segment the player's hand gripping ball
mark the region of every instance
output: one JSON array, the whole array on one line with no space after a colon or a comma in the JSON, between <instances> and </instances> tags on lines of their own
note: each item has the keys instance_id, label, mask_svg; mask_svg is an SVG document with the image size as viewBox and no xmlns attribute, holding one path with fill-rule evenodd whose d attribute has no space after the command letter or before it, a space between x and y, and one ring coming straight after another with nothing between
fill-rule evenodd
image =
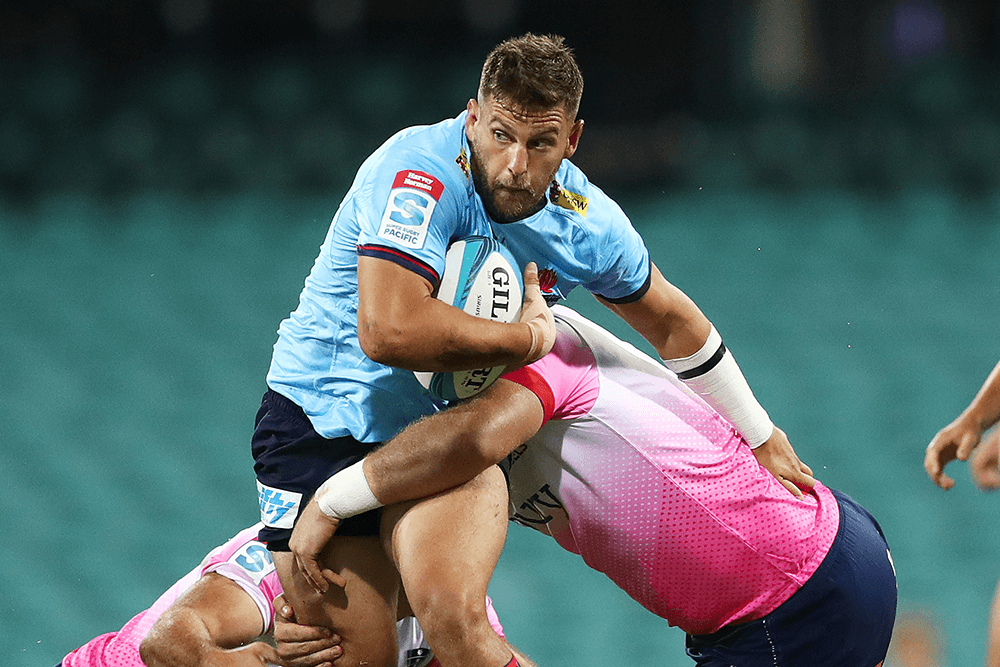
<instances>
[{"instance_id":1,"label":"player's hand gripping ball","mask_svg":"<svg viewBox=\"0 0 1000 667\"><path fill-rule=\"evenodd\" d=\"M506 323L515 322L519 318L523 295L522 276L516 261L507 249L496 240L488 237L473 236L453 243L446 253L445 268L437 294L437 298L472 315ZM504 366L453 372L413 372L421 384L437 397L450 401L468 398L484 390L503 374Z\"/></svg>"}]
</instances>

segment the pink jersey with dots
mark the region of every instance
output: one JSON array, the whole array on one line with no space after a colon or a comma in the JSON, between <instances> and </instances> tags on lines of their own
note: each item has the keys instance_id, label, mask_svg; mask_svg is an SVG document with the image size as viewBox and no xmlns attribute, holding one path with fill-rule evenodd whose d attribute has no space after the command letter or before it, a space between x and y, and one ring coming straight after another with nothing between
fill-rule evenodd
<instances>
[{"instance_id":1,"label":"pink jersey with dots","mask_svg":"<svg viewBox=\"0 0 1000 667\"><path fill-rule=\"evenodd\" d=\"M590 567L602 572L646 608L691 634L711 633L728 624L761 618L793 595L817 569L834 541L839 523L839 508L831 492L820 483L798 500L757 462L748 446L734 428L659 363L569 309L553 307L559 333L553 352L534 364L504 376L534 391L545 408L546 422L537 435L502 462L510 483L511 519L551 535L563 548L580 555Z\"/></svg>"},{"instance_id":2,"label":"pink jersey with dots","mask_svg":"<svg viewBox=\"0 0 1000 667\"><path fill-rule=\"evenodd\" d=\"M62 667L145 667L139 655L139 646L158 618L186 591L205 574L215 572L232 580L242 587L253 600L261 614L261 635L271 629L274 614L273 599L283 592L270 554L266 546L256 540L261 523L244 530L208 554L198 566L171 586L149 609L135 616L119 631L101 635L67 655L62 662ZM397 635L399 650L398 667L432 667L434 658L424 638L422 629L412 616L397 622ZM505 634L491 602L487 597L487 610L490 623L502 638Z\"/></svg>"}]
</instances>

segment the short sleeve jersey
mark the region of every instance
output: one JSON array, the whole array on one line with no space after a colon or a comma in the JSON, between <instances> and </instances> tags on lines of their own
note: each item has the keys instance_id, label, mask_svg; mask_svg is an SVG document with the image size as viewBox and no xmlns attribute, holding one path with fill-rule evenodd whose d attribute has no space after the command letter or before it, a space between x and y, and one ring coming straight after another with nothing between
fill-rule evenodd
<instances>
[{"instance_id":1,"label":"short sleeve jersey","mask_svg":"<svg viewBox=\"0 0 1000 667\"><path fill-rule=\"evenodd\" d=\"M271 555L266 546L256 540L261 523L242 531L207 555L199 565L175 583L148 609L135 616L118 631L101 635L63 657L62 667L144 667L139 652L139 646L157 620L166 610L205 574L215 572L232 580L244 590L253 600L261 614L261 634L272 630L274 614L273 600L283 592ZM421 627L414 617L410 616L397 622L398 667L429 667L434 664L434 657L426 641ZM487 598L487 615L492 626L499 636L504 637L503 628L489 598Z\"/></svg>"},{"instance_id":2,"label":"short sleeve jersey","mask_svg":"<svg viewBox=\"0 0 1000 667\"><path fill-rule=\"evenodd\" d=\"M831 491L819 483L799 501L758 463L739 433L659 363L569 309L553 307L559 333L553 352L534 364L504 376L535 392L544 407L546 421L537 435L502 462L510 487L510 519L553 536L562 547L581 556L590 567L602 572L646 608L692 634L711 633L731 623L753 621L778 607L805 583L826 556L839 528L839 509Z\"/></svg>"},{"instance_id":3,"label":"short sleeve jersey","mask_svg":"<svg viewBox=\"0 0 1000 667\"><path fill-rule=\"evenodd\" d=\"M393 436L411 422L443 406L422 387L411 372L372 362L362 351L357 336L357 264L359 255L392 261L426 278L436 288L439 283L449 243L473 235L493 236L506 245L521 266L532 260L539 266L542 290L552 303L579 285L614 302L638 299L648 287L650 274L647 248L621 209L568 160L563 161L548 192L544 208L516 223L498 224L489 219L472 182L464 114L434 125L409 128L394 135L364 162L338 209L302 291L297 308L280 324L267 379L268 386L301 406L318 433L328 438L350 435L362 442L380 442Z\"/></svg>"}]
</instances>

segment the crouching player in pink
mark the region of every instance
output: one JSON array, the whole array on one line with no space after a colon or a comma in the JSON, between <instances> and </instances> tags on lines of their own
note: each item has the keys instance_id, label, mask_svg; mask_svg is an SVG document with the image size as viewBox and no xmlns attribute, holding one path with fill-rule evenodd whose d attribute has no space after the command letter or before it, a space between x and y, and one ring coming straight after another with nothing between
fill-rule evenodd
<instances>
[{"instance_id":1,"label":"crouching player in pink","mask_svg":"<svg viewBox=\"0 0 1000 667\"><path fill-rule=\"evenodd\" d=\"M874 667L883 662L892 632L897 597L894 571L884 535L872 516L849 497L821 484L795 455L751 448L734 425L747 417L719 414L727 409L725 365L732 360L715 331L697 356L668 362L673 372L569 309L556 306L557 342L549 356L507 375L475 399L419 421L354 467L332 476L299 519L292 549L310 576L321 577L314 553L344 517L355 511L358 497L388 504L419 497L462 483L498 462L508 478L511 520L549 535L611 579L637 602L687 632L687 653L699 666Z\"/></svg>"},{"instance_id":2,"label":"crouching player in pink","mask_svg":"<svg viewBox=\"0 0 1000 667\"><path fill-rule=\"evenodd\" d=\"M151 607L132 618L121 630L101 635L65 656L57 667L258 667L274 664L292 664L302 667L330 667L341 655L338 637L327 629L285 622L274 625L275 598L283 593L270 553L257 539L261 523L244 530L208 554L199 565L169 588ZM404 615L397 623L398 667L439 667L415 618L404 609ZM489 599L486 610L491 624L502 638L503 629ZM273 630L280 651L260 640ZM288 620L288 607L278 619Z\"/></svg>"}]
</instances>

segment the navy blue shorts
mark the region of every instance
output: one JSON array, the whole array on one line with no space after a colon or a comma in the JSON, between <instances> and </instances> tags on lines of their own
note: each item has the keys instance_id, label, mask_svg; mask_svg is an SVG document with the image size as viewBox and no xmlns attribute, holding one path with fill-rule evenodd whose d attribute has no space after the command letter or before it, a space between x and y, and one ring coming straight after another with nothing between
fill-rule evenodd
<instances>
[{"instance_id":1,"label":"navy blue shorts","mask_svg":"<svg viewBox=\"0 0 1000 667\"><path fill-rule=\"evenodd\" d=\"M726 627L710 635L687 636L687 653L701 667L874 667L884 660L894 625L897 596L895 572L881 528L868 512L845 494L832 490L840 506L840 526L833 545L817 571L791 598L765 617L748 623Z\"/></svg>"},{"instance_id":2,"label":"navy blue shorts","mask_svg":"<svg viewBox=\"0 0 1000 667\"><path fill-rule=\"evenodd\" d=\"M349 436L329 439L318 434L301 408L288 398L269 389L265 392L255 420L255 430L251 440L261 513L261 520L265 525L257 536L271 551L288 551L288 543L294 523L305 504L311 499L316 490L328 477L362 459L381 443L362 443ZM336 534L348 536L378 536L380 532L381 509L377 509L343 520Z\"/></svg>"}]
</instances>

